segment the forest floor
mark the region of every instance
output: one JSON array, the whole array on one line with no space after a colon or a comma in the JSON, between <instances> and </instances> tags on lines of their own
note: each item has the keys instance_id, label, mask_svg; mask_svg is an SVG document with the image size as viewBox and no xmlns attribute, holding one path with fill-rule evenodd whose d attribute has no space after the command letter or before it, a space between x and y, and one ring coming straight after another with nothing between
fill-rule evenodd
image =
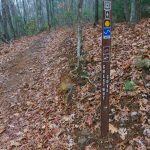
<instances>
[{"instance_id":1,"label":"forest floor","mask_svg":"<svg viewBox=\"0 0 150 150\"><path fill-rule=\"evenodd\" d=\"M41 33L31 37L24 37L14 41L9 44L1 44L0 47L0 150L83 150L100 150L101 141L99 136L100 134L100 92L101 80L100 76L101 72L101 27L94 28L90 25L86 25L83 30L83 48L84 56L83 69L90 80L92 84L85 80L78 78L74 79L72 71L76 61L75 57L76 45L76 33L71 29L58 29L54 31ZM150 73L149 68L145 69L136 67L140 57L150 59L150 19L145 19L135 26L130 26L124 23L115 24L114 27L112 41L111 79L110 102L110 142L105 144L103 149L108 149L104 147L109 145L109 149L124 150L148 150L150 147L150 107L149 103L150 97ZM66 88L68 84L66 81L69 81L69 85L73 85L73 89L71 96L66 103L65 96L67 92ZM125 81L130 81L126 88L134 87L128 92L124 87Z\"/></svg>"}]
</instances>

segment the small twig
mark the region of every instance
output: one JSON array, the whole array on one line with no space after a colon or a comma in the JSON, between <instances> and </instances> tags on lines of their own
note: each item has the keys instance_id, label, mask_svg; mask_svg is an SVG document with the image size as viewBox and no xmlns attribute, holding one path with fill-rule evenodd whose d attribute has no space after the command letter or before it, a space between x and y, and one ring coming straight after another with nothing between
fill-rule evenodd
<instances>
[{"instance_id":1,"label":"small twig","mask_svg":"<svg viewBox=\"0 0 150 150\"><path fill-rule=\"evenodd\" d=\"M146 85L146 82L143 76L143 75L142 73L141 77L143 81L144 85L145 88L148 94L149 94L149 91Z\"/></svg>"},{"instance_id":2,"label":"small twig","mask_svg":"<svg viewBox=\"0 0 150 150\"><path fill-rule=\"evenodd\" d=\"M88 78L90 77L85 76L81 76L82 79L87 79L90 84L96 88L96 85Z\"/></svg>"}]
</instances>

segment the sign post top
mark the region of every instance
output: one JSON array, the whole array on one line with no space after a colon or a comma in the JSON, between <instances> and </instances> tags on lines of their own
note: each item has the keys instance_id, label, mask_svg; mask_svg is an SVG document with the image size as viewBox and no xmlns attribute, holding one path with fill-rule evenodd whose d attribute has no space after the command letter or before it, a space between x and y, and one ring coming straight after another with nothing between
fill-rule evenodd
<instances>
[{"instance_id":1,"label":"sign post top","mask_svg":"<svg viewBox=\"0 0 150 150\"><path fill-rule=\"evenodd\" d=\"M111 1L105 0L107 1L104 0L104 10L109 11L111 10Z\"/></svg>"}]
</instances>

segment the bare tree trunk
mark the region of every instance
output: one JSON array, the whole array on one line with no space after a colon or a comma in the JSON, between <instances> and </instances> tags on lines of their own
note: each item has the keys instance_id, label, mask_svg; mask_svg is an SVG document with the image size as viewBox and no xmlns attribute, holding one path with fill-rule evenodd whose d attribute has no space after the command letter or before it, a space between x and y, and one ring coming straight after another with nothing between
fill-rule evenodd
<instances>
[{"instance_id":1,"label":"bare tree trunk","mask_svg":"<svg viewBox=\"0 0 150 150\"><path fill-rule=\"evenodd\" d=\"M98 0L95 0L95 20L94 25L95 27L98 23Z\"/></svg>"},{"instance_id":2,"label":"bare tree trunk","mask_svg":"<svg viewBox=\"0 0 150 150\"><path fill-rule=\"evenodd\" d=\"M18 0L16 0L17 9L18 9L19 16L21 16L21 13Z\"/></svg>"},{"instance_id":3,"label":"bare tree trunk","mask_svg":"<svg viewBox=\"0 0 150 150\"><path fill-rule=\"evenodd\" d=\"M10 4L10 11L12 15L12 21L14 25L14 28L16 36L20 35L19 34L19 30L17 29L19 29L18 24L18 22L16 18L18 17L17 10L17 9L13 1L10 0L9 2Z\"/></svg>"},{"instance_id":4,"label":"bare tree trunk","mask_svg":"<svg viewBox=\"0 0 150 150\"><path fill-rule=\"evenodd\" d=\"M36 4L37 18L37 26L39 31L42 29L43 25L44 21L43 23L43 16L42 9L42 5L41 0L36 0Z\"/></svg>"},{"instance_id":5,"label":"bare tree trunk","mask_svg":"<svg viewBox=\"0 0 150 150\"><path fill-rule=\"evenodd\" d=\"M129 10L130 6L129 8L130 5L129 0L125 0L123 1L124 3L124 11L125 17L127 22L130 21L130 8Z\"/></svg>"},{"instance_id":6,"label":"bare tree trunk","mask_svg":"<svg viewBox=\"0 0 150 150\"><path fill-rule=\"evenodd\" d=\"M4 33L3 36L9 41L10 40L10 36L8 30L7 17L7 11L6 6L7 8L6 3L6 1L5 0L1 0L2 6L2 21Z\"/></svg>"},{"instance_id":7,"label":"bare tree trunk","mask_svg":"<svg viewBox=\"0 0 150 150\"><path fill-rule=\"evenodd\" d=\"M49 0L46 0L46 4L47 16L48 25L49 31L51 27L50 18L50 7Z\"/></svg>"},{"instance_id":8,"label":"bare tree trunk","mask_svg":"<svg viewBox=\"0 0 150 150\"><path fill-rule=\"evenodd\" d=\"M0 41L7 43L8 43L7 39L4 37L3 28L3 22L1 14L0 15Z\"/></svg>"},{"instance_id":9,"label":"bare tree trunk","mask_svg":"<svg viewBox=\"0 0 150 150\"><path fill-rule=\"evenodd\" d=\"M27 20L27 15L25 3L25 0L22 0L23 8L23 14L24 24L26 24Z\"/></svg>"},{"instance_id":10,"label":"bare tree trunk","mask_svg":"<svg viewBox=\"0 0 150 150\"><path fill-rule=\"evenodd\" d=\"M9 1L7 0L5 0L6 6L7 16L7 20L9 25L14 38L16 38L15 31L13 24L11 15L9 7Z\"/></svg>"},{"instance_id":11,"label":"bare tree trunk","mask_svg":"<svg viewBox=\"0 0 150 150\"><path fill-rule=\"evenodd\" d=\"M137 21L140 21L141 17L141 0L137 0L136 3L136 9L137 7L136 11L137 17Z\"/></svg>"},{"instance_id":12,"label":"bare tree trunk","mask_svg":"<svg viewBox=\"0 0 150 150\"><path fill-rule=\"evenodd\" d=\"M140 0L131 0L131 10L130 19L130 23L134 24L138 22L140 20L140 16L142 15L140 15L141 9L140 11L141 7L140 4Z\"/></svg>"},{"instance_id":13,"label":"bare tree trunk","mask_svg":"<svg viewBox=\"0 0 150 150\"><path fill-rule=\"evenodd\" d=\"M136 23L136 0L131 0L131 10L130 19L130 23Z\"/></svg>"},{"instance_id":14,"label":"bare tree trunk","mask_svg":"<svg viewBox=\"0 0 150 150\"><path fill-rule=\"evenodd\" d=\"M70 24L72 27L73 23L73 0L70 0L69 10L71 15L70 16Z\"/></svg>"},{"instance_id":15,"label":"bare tree trunk","mask_svg":"<svg viewBox=\"0 0 150 150\"><path fill-rule=\"evenodd\" d=\"M78 17L77 15L78 19L77 23L78 21L77 34L77 52L78 64L78 68L79 66L80 61L81 57L81 53L82 41L82 10L83 0L78 0Z\"/></svg>"},{"instance_id":16,"label":"bare tree trunk","mask_svg":"<svg viewBox=\"0 0 150 150\"><path fill-rule=\"evenodd\" d=\"M51 1L50 5L51 13L51 20L53 21L51 21L54 26L55 26L55 17L54 4L54 0L49 0Z\"/></svg>"}]
</instances>

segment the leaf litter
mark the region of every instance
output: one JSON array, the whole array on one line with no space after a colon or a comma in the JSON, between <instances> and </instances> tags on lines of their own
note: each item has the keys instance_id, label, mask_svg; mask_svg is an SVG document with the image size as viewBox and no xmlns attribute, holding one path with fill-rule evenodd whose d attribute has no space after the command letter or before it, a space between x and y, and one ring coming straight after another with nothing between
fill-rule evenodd
<instances>
[{"instance_id":1,"label":"leaf litter","mask_svg":"<svg viewBox=\"0 0 150 150\"><path fill-rule=\"evenodd\" d=\"M75 62L76 39L75 32L71 29L58 29L49 33L47 31L31 37L26 37L13 41L10 45L4 44L0 45L0 122L0 149L13 149L18 150L22 149L57 150L76 150L81 148L85 150L99 150L100 120L100 96L101 48L101 27L94 28L89 24L84 27L83 32L83 46L85 63L84 69L88 72L88 76L95 87L88 82L79 82L73 81L75 86L75 91L67 106L64 101L64 96L58 93L61 78L65 73L70 72ZM112 46L110 106L110 136L113 140L113 149L122 150L138 149L145 150L149 149L149 123L150 111L149 98L150 91L149 87L150 82L149 77L149 71L144 72L136 67L136 58L142 56L150 59L150 44L149 37L150 19L145 19L135 26L130 26L125 23L116 24L113 31ZM134 81L136 88L132 91L125 91L124 86L124 81Z\"/></svg>"}]
</instances>

